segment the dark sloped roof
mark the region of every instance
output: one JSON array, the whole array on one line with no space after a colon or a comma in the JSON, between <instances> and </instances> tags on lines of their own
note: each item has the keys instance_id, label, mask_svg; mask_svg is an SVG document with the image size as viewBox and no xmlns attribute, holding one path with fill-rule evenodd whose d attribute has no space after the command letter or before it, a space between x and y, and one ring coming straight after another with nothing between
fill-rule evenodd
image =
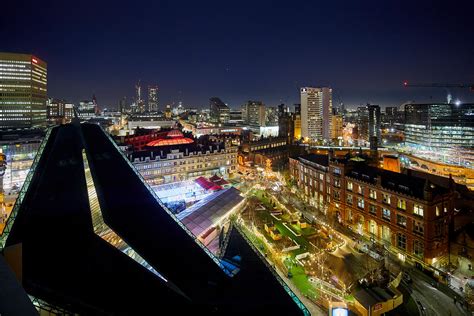
<instances>
[{"instance_id":1,"label":"dark sloped roof","mask_svg":"<svg viewBox=\"0 0 474 316\"><path fill-rule=\"evenodd\" d=\"M99 126L84 124L82 128L87 145L89 161L103 211L105 222L158 271L170 280L190 298L193 304L204 306L217 313L232 314L244 314L247 310L253 315L255 310L273 313L283 310L300 311L288 295L287 299L275 300L284 289L267 273L260 274L252 268L259 265L254 263L260 259L249 252L247 262L241 266L241 271L231 279L195 241L195 237L190 235L179 225L177 220L154 196L151 189L143 183L127 160L118 150ZM265 293L254 291L257 283L266 288Z\"/></svg>"},{"instance_id":2,"label":"dark sloped roof","mask_svg":"<svg viewBox=\"0 0 474 316\"><path fill-rule=\"evenodd\" d=\"M329 160L328 155L312 154L307 154L309 155L305 155L298 157L301 159L309 161L316 164L321 165L326 167L329 166Z\"/></svg>"},{"instance_id":3,"label":"dark sloped roof","mask_svg":"<svg viewBox=\"0 0 474 316\"><path fill-rule=\"evenodd\" d=\"M404 174L369 166L364 163L354 163L353 168L349 168L345 176L373 184L377 184L377 178L380 177L382 187L386 189L418 198L419 199L424 199L424 190L427 185L429 190L433 193L433 196L444 194L450 191L449 189L433 183L427 182L428 178L421 177L417 174Z\"/></svg>"},{"instance_id":4,"label":"dark sloped roof","mask_svg":"<svg viewBox=\"0 0 474 316\"><path fill-rule=\"evenodd\" d=\"M21 286L13 272L7 264L4 258L0 254L0 282L1 286L0 297L0 314L5 315L38 315L38 314L24 289Z\"/></svg>"},{"instance_id":5,"label":"dark sloped roof","mask_svg":"<svg viewBox=\"0 0 474 316\"><path fill-rule=\"evenodd\" d=\"M82 143L78 128L72 125L63 125L53 129L30 185L8 239L5 251L17 244L22 244L23 286L29 294L77 313L86 314L139 314L155 308L157 304L174 304L182 306L185 311L189 302L166 286L163 281L94 234L88 202L82 157Z\"/></svg>"},{"instance_id":6,"label":"dark sloped roof","mask_svg":"<svg viewBox=\"0 0 474 316\"><path fill-rule=\"evenodd\" d=\"M293 302L291 297L280 284L272 273L270 269L258 255L236 228L232 225L229 232L229 241L223 257L226 260L238 265L240 271L234 278L234 285L238 288L245 284L253 284L249 287L246 287L245 293L241 291L234 293L234 298L228 297L226 303L232 306L236 306L237 302L245 299L247 306L240 307L243 311L243 315L254 315L258 314L267 315L302 315L303 311ZM264 282L256 282L257 279Z\"/></svg>"}]
</instances>

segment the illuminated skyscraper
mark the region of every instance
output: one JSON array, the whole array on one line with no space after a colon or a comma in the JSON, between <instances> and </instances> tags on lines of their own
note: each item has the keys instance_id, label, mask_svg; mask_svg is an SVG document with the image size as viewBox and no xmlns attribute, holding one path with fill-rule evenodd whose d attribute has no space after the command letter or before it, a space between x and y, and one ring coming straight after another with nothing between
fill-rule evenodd
<instances>
[{"instance_id":1,"label":"illuminated skyscraper","mask_svg":"<svg viewBox=\"0 0 474 316\"><path fill-rule=\"evenodd\" d=\"M157 112L158 110L158 86L148 86L148 111L151 112Z\"/></svg>"},{"instance_id":2,"label":"illuminated skyscraper","mask_svg":"<svg viewBox=\"0 0 474 316\"><path fill-rule=\"evenodd\" d=\"M331 135L332 98L332 89L327 87L318 88L308 87L304 87L300 89L301 97L301 136L306 139L313 140L329 140Z\"/></svg>"},{"instance_id":3,"label":"illuminated skyscraper","mask_svg":"<svg viewBox=\"0 0 474 316\"><path fill-rule=\"evenodd\" d=\"M0 52L0 129L11 128L23 128L40 127L46 125L47 80L47 63L34 56L29 54L5 53Z\"/></svg>"},{"instance_id":4,"label":"illuminated skyscraper","mask_svg":"<svg viewBox=\"0 0 474 316\"><path fill-rule=\"evenodd\" d=\"M145 110L145 106L142 96L141 84L140 79L135 87L136 91L136 98L135 102L136 106L135 111L138 112L143 113Z\"/></svg>"}]
</instances>

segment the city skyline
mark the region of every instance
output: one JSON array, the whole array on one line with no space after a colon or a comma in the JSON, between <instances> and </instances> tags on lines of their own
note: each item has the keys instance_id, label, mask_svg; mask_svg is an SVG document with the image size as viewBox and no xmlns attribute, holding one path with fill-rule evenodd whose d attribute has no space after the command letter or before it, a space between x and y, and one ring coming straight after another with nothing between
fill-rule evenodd
<instances>
[{"instance_id":1,"label":"city skyline","mask_svg":"<svg viewBox=\"0 0 474 316\"><path fill-rule=\"evenodd\" d=\"M446 100L447 91L443 89L428 89L404 88L401 83L406 80L413 82L469 83L473 81L473 60L474 44L466 39L474 27L468 23L467 15L473 5L467 1L458 1L450 5L414 3L392 4L367 2L353 6L340 3L301 4L288 7L280 3L263 3L222 7L216 3L192 4L181 7L175 4L163 2L141 6L96 4L92 7L81 4L81 8L54 2L42 7L28 5L7 7L9 15L2 19L0 31L3 39L0 50L5 51L31 53L48 62L50 70L48 89L51 97L61 98L76 103L95 94L102 106L115 108L123 95L134 96L134 84L139 80L147 84L157 84L160 88L160 102L162 106L180 101L192 107L207 107L209 97L217 95L233 108L240 107L246 100L260 100L269 105L299 103L299 88L306 86L330 86L334 91L334 104L344 102L349 108L368 103L390 106L398 106L406 101L425 102L438 102ZM466 102L472 101L472 94L466 89L452 89L453 98ZM45 22L37 17L47 13L56 19ZM131 22L119 24L115 21L121 16ZM19 16L32 21L28 24L20 23Z\"/></svg>"}]
</instances>

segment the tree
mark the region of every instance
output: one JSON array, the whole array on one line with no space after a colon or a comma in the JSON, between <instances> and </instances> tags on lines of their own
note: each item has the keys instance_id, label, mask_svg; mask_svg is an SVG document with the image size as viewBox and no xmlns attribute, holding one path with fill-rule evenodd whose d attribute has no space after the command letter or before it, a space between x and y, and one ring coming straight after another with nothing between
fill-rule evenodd
<instances>
[{"instance_id":1,"label":"tree","mask_svg":"<svg viewBox=\"0 0 474 316\"><path fill-rule=\"evenodd\" d=\"M267 172L271 172L272 170L272 161L270 159L266 159L265 166L265 168Z\"/></svg>"}]
</instances>

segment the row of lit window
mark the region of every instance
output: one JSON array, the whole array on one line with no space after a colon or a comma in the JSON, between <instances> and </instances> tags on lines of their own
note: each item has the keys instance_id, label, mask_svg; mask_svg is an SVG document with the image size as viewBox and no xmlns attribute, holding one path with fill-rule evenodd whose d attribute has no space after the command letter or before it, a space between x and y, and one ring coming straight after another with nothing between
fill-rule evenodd
<instances>
[{"instance_id":1,"label":"row of lit window","mask_svg":"<svg viewBox=\"0 0 474 316\"><path fill-rule=\"evenodd\" d=\"M2 63L9 64L31 64L31 62L29 61L25 61L9 60L0 60L0 65L4 64Z\"/></svg>"},{"instance_id":2,"label":"row of lit window","mask_svg":"<svg viewBox=\"0 0 474 316\"><path fill-rule=\"evenodd\" d=\"M16 73L20 72L30 73L31 71L30 69L24 68L20 69L12 68L8 68L0 67L0 71L4 71L8 74L11 73Z\"/></svg>"},{"instance_id":3,"label":"row of lit window","mask_svg":"<svg viewBox=\"0 0 474 316\"><path fill-rule=\"evenodd\" d=\"M0 76L0 79L16 80L30 80L30 79L28 76L27 78L21 77L12 77Z\"/></svg>"}]
</instances>

